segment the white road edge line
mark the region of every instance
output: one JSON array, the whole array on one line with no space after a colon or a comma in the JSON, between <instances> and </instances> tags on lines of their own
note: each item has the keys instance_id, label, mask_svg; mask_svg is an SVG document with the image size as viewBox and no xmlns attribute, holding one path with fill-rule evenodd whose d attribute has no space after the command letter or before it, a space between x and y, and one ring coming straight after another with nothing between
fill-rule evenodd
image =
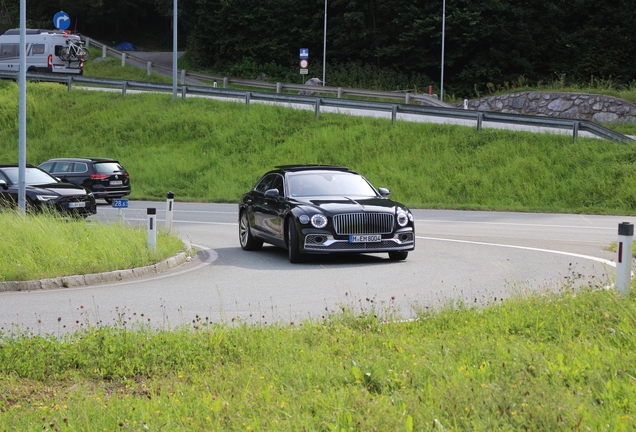
<instances>
[{"instance_id":1,"label":"white road edge line","mask_svg":"<svg viewBox=\"0 0 636 432\"><path fill-rule=\"evenodd\" d=\"M470 241L465 240L449 239L429 237L416 236L416 238L428 240L452 242L472 244L490 246L511 248L556 254L586 259L598 262L615 268L617 264L612 261L597 257L561 251L520 246L482 242Z\"/></svg>"}]
</instances>

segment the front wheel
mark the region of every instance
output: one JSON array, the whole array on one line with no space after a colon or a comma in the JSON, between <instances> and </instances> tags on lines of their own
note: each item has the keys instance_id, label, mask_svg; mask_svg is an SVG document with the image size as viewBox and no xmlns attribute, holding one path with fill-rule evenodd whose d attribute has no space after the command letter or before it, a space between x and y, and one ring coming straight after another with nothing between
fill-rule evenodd
<instances>
[{"instance_id":1,"label":"front wheel","mask_svg":"<svg viewBox=\"0 0 636 432\"><path fill-rule=\"evenodd\" d=\"M302 263L304 260L304 255L300 251L298 235L293 218L288 219L288 230L287 243L288 255L290 263Z\"/></svg>"},{"instance_id":2,"label":"front wheel","mask_svg":"<svg viewBox=\"0 0 636 432\"><path fill-rule=\"evenodd\" d=\"M248 218L246 211L243 211L240 216L239 225L239 236L240 244L243 250L253 251L254 250L259 250L263 244L263 240L256 239L252 236Z\"/></svg>"},{"instance_id":3,"label":"front wheel","mask_svg":"<svg viewBox=\"0 0 636 432\"><path fill-rule=\"evenodd\" d=\"M401 251L397 252L389 252L389 259L395 261L401 261L406 259L408 255L408 252Z\"/></svg>"}]
</instances>

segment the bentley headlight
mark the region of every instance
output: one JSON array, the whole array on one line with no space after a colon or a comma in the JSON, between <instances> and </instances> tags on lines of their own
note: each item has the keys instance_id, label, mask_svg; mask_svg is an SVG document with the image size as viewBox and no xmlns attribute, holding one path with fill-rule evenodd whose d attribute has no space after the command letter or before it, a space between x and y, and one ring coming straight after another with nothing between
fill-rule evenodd
<instances>
[{"instance_id":1,"label":"bentley headlight","mask_svg":"<svg viewBox=\"0 0 636 432\"><path fill-rule=\"evenodd\" d=\"M300 215L298 219L301 224L305 224L309 223L310 219L308 215L302 214L304 215Z\"/></svg>"},{"instance_id":2,"label":"bentley headlight","mask_svg":"<svg viewBox=\"0 0 636 432\"><path fill-rule=\"evenodd\" d=\"M408 224L409 218L406 212L402 210L399 210L397 214L397 222L400 227L404 227L405 226Z\"/></svg>"},{"instance_id":3,"label":"bentley headlight","mask_svg":"<svg viewBox=\"0 0 636 432\"><path fill-rule=\"evenodd\" d=\"M49 201L58 197L55 195L38 195L36 196L38 200L44 202Z\"/></svg>"},{"instance_id":4,"label":"bentley headlight","mask_svg":"<svg viewBox=\"0 0 636 432\"><path fill-rule=\"evenodd\" d=\"M312 216L311 221L312 225L316 228L322 229L323 228L327 225L327 219L324 215L320 214L316 214Z\"/></svg>"}]
</instances>

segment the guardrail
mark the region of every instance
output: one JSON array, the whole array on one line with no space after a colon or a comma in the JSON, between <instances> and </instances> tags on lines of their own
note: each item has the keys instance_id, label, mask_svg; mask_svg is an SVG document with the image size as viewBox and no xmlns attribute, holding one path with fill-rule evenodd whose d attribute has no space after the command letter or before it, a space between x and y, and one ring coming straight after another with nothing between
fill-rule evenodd
<instances>
[{"instance_id":1,"label":"guardrail","mask_svg":"<svg viewBox=\"0 0 636 432\"><path fill-rule=\"evenodd\" d=\"M354 109L384 112L391 112L391 120L395 123L398 113L470 121L475 122L477 130L481 130L484 122L503 123L503 124L549 128L571 131L573 140L577 140L579 132L587 132L600 138L621 143L635 143L636 141L624 135L587 120L582 120L481 111L407 104L396 104L388 102L375 102L289 94L258 92L215 87L178 85L177 90L183 98L194 95L245 101L248 106L251 101L263 101L314 106L316 118L320 115L321 107L331 107L345 109ZM174 85L168 84L89 77L75 75L41 74L26 73L26 80L33 81L60 82L67 85L68 91L72 90L73 84L116 88L121 89L123 97L128 89L172 93ZM18 80L20 75L16 72L0 72L0 78ZM308 90L306 86L301 90Z\"/></svg>"},{"instance_id":2,"label":"guardrail","mask_svg":"<svg viewBox=\"0 0 636 432\"><path fill-rule=\"evenodd\" d=\"M181 80L181 84L185 84L184 77L191 77L202 81L217 82L227 89L230 84L272 90L278 93L285 91L302 91L337 95L338 99L344 95L387 99L402 100L407 104L412 101L416 101L428 106L449 107L451 106L439 100L436 96L416 93L381 91L349 88L326 86L316 86L310 87L304 84L286 83L274 83L258 80L249 80L196 73L185 70L177 70ZM162 71L170 77L172 73L172 68L151 63L144 59L135 56L129 52L122 52L85 36L81 36L87 46L94 46L102 50L102 57L109 55L143 64L150 65L148 69L152 68Z\"/></svg>"}]
</instances>

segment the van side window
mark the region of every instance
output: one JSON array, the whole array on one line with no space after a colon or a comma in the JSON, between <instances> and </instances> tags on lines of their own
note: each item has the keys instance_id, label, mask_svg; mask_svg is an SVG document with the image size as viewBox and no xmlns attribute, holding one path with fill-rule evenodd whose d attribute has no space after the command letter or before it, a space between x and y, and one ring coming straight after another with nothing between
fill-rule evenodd
<instances>
[{"instance_id":1,"label":"van side window","mask_svg":"<svg viewBox=\"0 0 636 432\"><path fill-rule=\"evenodd\" d=\"M44 54L45 50L45 45L43 44L33 44L32 49L32 54L35 55L40 54Z\"/></svg>"},{"instance_id":2,"label":"van side window","mask_svg":"<svg viewBox=\"0 0 636 432\"><path fill-rule=\"evenodd\" d=\"M54 53L56 54L54 55L59 57L61 51L63 47L62 45L55 45L55 50Z\"/></svg>"},{"instance_id":3,"label":"van side window","mask_svg":"<svg viewBox=\"0 0 636 432\"><path fill-rule=\"evenodd\" d=\"M0 47L0 57L10 57L17 56L19 52L19 48L18 44L1 44Z\"/></svg>"}]
</instances>

